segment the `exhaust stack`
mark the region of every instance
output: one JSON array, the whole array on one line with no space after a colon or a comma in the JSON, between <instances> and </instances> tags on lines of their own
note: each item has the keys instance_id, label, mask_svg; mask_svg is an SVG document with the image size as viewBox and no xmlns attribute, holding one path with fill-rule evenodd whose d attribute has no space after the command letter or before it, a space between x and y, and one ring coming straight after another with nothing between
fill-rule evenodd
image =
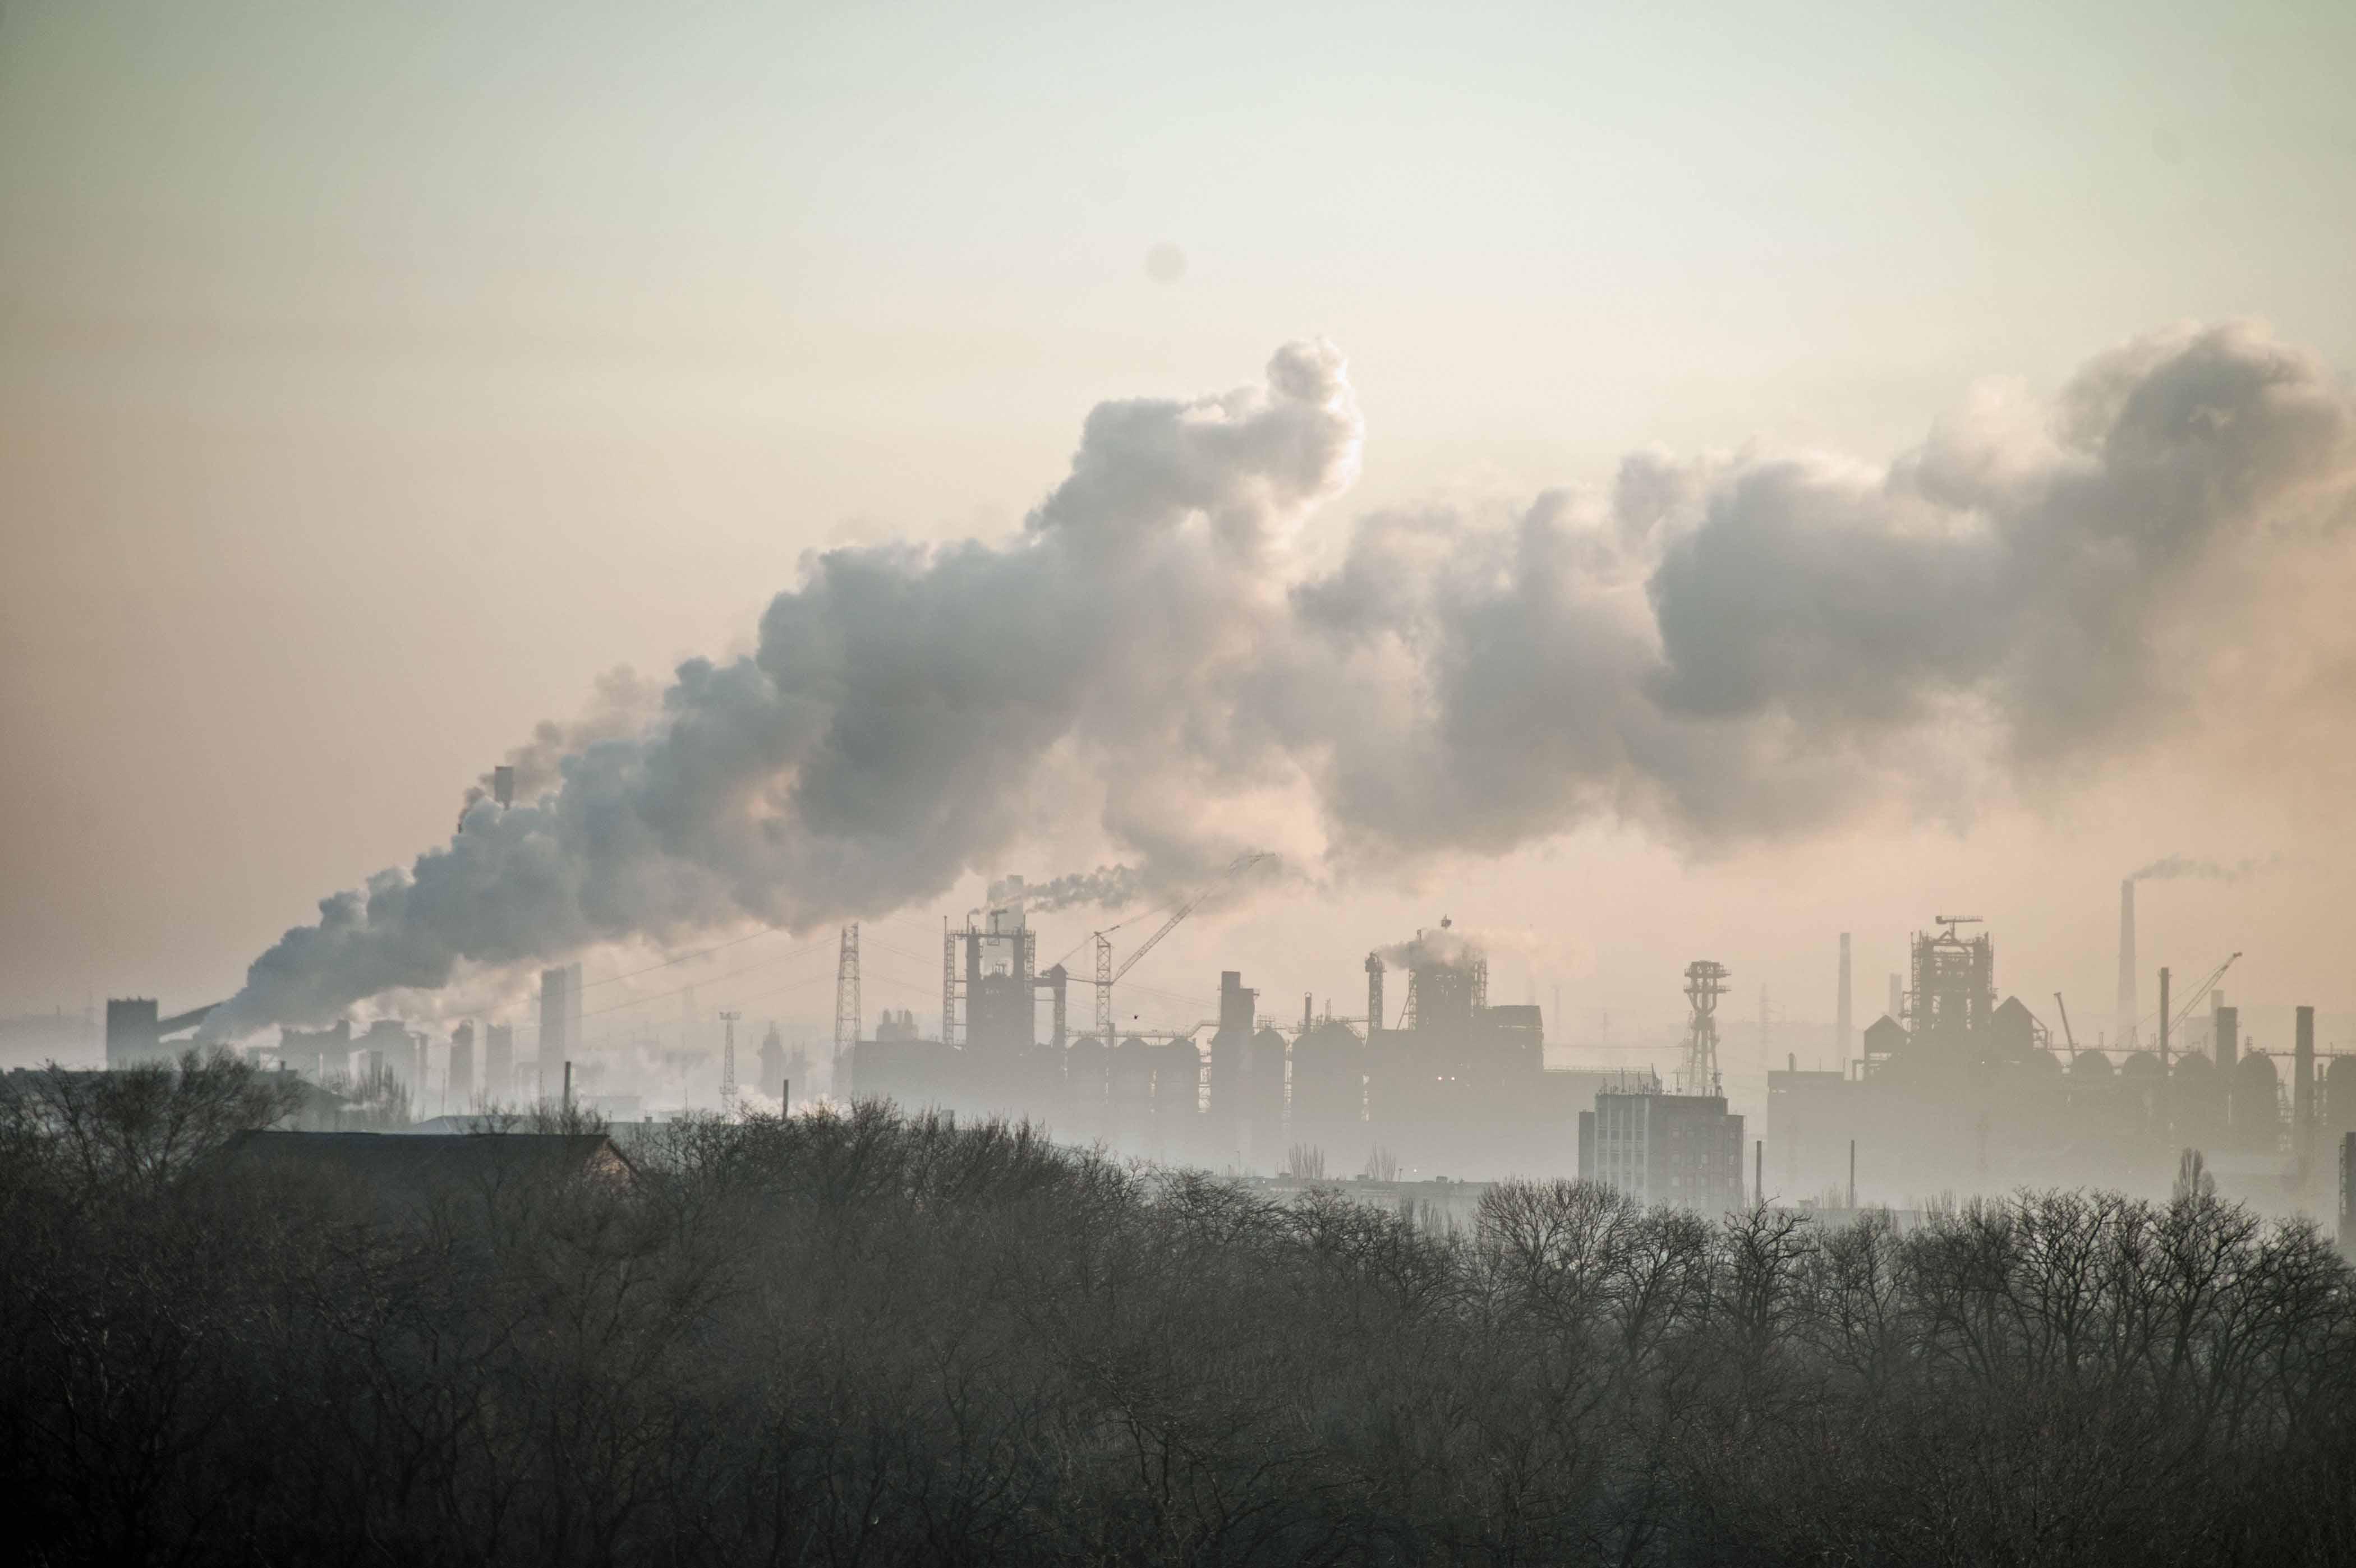
<instances>
[{"instance_id":1,"label":"exhaust stack","mask_svg":"<svg viewBox=\"0 0 2356 1568\"><path fill-rule=\"evenodd\" d=\"M2134 1050L2138 1046L2137 1030L2138 1015L2136 974L2134 880L2126 879L2120 883L2120 921L2116 1012L2114 1038L2118 1049Z\"/></svg>"}]
</instances>

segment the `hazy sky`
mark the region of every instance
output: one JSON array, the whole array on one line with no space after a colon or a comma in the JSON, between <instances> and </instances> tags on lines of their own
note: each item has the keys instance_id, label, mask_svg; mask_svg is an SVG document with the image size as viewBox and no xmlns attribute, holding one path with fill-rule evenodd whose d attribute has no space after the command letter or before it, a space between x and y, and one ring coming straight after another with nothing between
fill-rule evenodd
<instances>
[{"instance_id":1,"label":"hazy sky","mask_svg":"<svg viewBox=\"0 0 2356 1568\"><path fill-rule=\"evenodd\" d=\"M2344 389L2355 360L2356 13L2345 5L1911 7L1250 6L7 4L0 29L0 1012L136 991L187 1006L236 990L251 960L329 894L448 839L466 785L545 720L580 714L600 673L752 651L762 610L818 546L1008 536L1066 475L1093 405L1257 386L1280 344L1321 336L1345 353L1365 436L1358 480L1301 522L1301 559L1329 568L1361 517L1412 509L1507 526L1551 487L1604 497L1630 452L1740 464L1808 450L1880 474L2002 378L2038 407L2115 345L2184 322L2255 317ZM1909 929L1944 911L1989 918L2006 987L2107 1024L2117 878L2171 851L2265 866L2241 881L2146 888L2145 956L2195 974L2241 947L2240 994L2356 1008L2346 944L2355 667L2349 527L2271 556L2262 517L2255 543L2155 613L2200 647L2175 702L2101 744L1988 782L1972 770L1822 825L1700 844L1636 813L1488 854L1453 848L1400 878L1379 865L1173 936L1151 983L1190 999L1237 965L1270 995L1352 997L1364 951L1444 912L1526 948L1495 965L1507 1000L1529 973L1574 1006L1668 1017L1685 960L1714 955L1799 1016L1828 1016L1834 932L1857 932L1859 1017L1871 1017ZM1045 876L1124 856L1088 819L993 868ZM876 959L868 1001L935 1010L926 958ZM768 1006L826 1011L823 976ZM963 912L979 881L914 912Z\"/></svg>"}]
</instances>

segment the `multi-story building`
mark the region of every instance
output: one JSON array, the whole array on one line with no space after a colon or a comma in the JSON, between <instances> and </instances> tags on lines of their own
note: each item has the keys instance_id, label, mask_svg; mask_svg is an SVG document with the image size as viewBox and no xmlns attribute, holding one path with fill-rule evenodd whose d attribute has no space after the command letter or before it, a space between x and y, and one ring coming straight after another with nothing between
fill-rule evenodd
<instances>
[{"instance_id":1,"label":"multi-story building","mask_svg":"<svg viewBox=\"0 0 2356 1568\"><path fill-rule=\"evenodd\" d=\"M1665 1204L1714 1215L1744 1207L1742 1171L1743 1118L1728 1113L1724 1098L1716 1095L1604 1092L1596 1096L1595 1108L1580 1115L1580 1172L1581 1179L1599 1180L1646 1205Z\"/></svg>"},{"instance_id":2,"label":"multi-story building","mask_svg":"<svg viewBox=\"0 0 2356 1568\"><path fill-rule=\"evenodd\" d=\"M486 1030L482 1088L487 1102L498 1104L515 1092L515 1067L513 1049L513 1025L492 1022Z\"/></svg>"}]
</instances>

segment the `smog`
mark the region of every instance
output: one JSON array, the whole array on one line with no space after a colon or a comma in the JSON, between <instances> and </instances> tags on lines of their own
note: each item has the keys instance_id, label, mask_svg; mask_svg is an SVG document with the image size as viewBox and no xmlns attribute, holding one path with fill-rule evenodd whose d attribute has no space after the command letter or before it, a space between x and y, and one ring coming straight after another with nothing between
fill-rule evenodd
<instances>
[{"instance_id":1,"label":"smog","mask_svg":"<svg viewBox=\"0 0 2356 1568\"><path fill-rule=\"evenodd\" d=\"M2356 1562L2356 816L2355 8L1853 8L771 5L165 6L26 0L0 20L0 1498L27 1563L1280 1567L2336 1564Z\"/></svg>"}]
</instances>

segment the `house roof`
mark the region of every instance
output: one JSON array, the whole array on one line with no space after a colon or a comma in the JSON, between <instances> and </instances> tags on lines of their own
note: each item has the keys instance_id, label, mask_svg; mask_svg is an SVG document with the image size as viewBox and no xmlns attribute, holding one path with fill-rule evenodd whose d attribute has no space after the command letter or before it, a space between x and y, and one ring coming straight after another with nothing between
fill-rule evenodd
<instances>
[{"instance_id":1,"label":"house roof","mask_svg":"<svg viewBox=\"0 0 2356 1568\"><path fill-rule=\"evenodd\" d=\"M583 1175L626 1186L635 1180L635 1168L605 1134L472 1133L440 1136L419 1136L388 1133L258 1131L241 1135L227 1153L232 1162L284 1172L358 1180L383 1198L416 1200L442 1190L485 1191L512 1179L533 1174Z\"/></svg>"}]
</instances>

